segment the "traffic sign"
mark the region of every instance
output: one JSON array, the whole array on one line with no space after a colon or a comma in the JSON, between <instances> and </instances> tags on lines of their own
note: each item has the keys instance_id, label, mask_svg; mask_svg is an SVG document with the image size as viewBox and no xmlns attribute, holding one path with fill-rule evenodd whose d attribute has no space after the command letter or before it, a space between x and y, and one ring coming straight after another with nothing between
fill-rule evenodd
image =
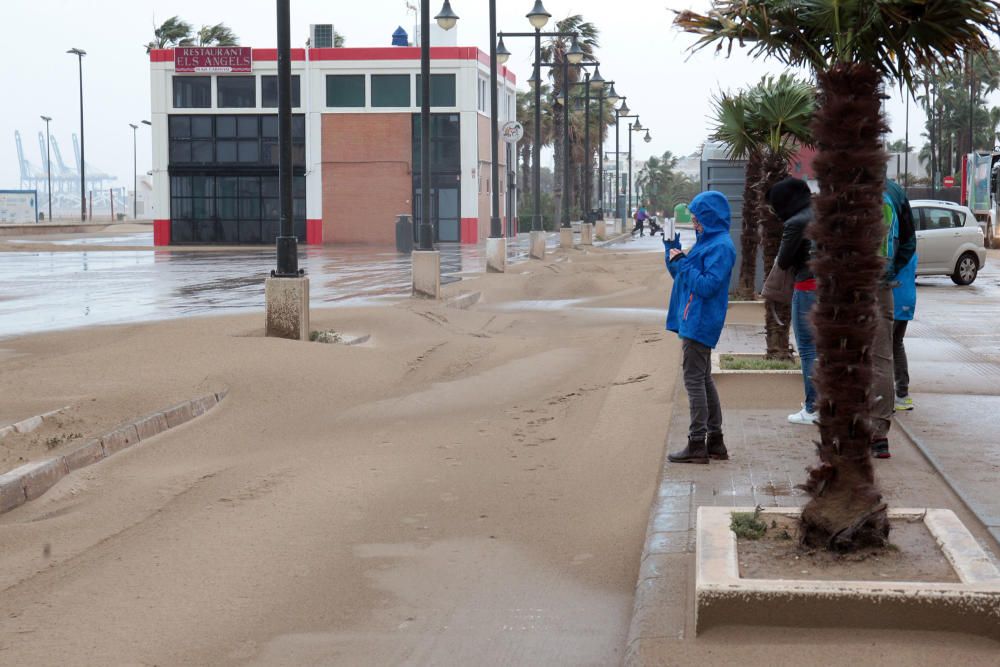
<instances>
[{"instance_id":1,"label":"traffic sign","mask_svg":"<svg viewBox=\"0 0 1000 667\"><path fill-rule=\"evenodd\" d=\"M943 179L943 186L949 188L955 186L955 181L954 177L950 176L945 176Z\"/></svg>"},{"instance_id":2,"label":"traffic sign","mask_svg":"<svg viewBox=\"0 0 1000 667\"><path fill-rule=\"evenodd\" d=\"M504 141L510 144L517 144L523 137L524 133L524 129L522 124L516 121L508 121L501 126L500 133Z\"/></svg>"}]
</instances>

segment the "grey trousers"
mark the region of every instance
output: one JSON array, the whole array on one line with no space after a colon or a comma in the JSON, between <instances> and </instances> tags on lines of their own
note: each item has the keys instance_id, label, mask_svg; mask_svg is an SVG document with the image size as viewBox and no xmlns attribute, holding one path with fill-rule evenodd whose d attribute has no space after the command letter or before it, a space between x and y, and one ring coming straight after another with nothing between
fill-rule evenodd
<instances>
[{"instance_id":1,"label":"grey trousers","mask_svg":"<svg viewBox=\"0 0 1000 667\"><path fill-rule=\"evenodd\" d=\"M722 431L722 414L720 400L711 373L711 348L690 339L682 339L683 361L683 380L688 396L690 411L689 437L701 437L709 433L718 433Z\"/></svg>"},{"instance_id":2,"label":"grey trousers","mask_svg":"<svg viewBox=\"0 0 1000 667\"><path fill-rule=\"evenodd\" d=\"M873 363L873 384L871 396L872 438L878 440L887 438L893 417L895 392L894 379L893 346L893 321L894 305L892 288L880 287L878 293L878 318L872 351Z\"/></svg>"}]
</instances>

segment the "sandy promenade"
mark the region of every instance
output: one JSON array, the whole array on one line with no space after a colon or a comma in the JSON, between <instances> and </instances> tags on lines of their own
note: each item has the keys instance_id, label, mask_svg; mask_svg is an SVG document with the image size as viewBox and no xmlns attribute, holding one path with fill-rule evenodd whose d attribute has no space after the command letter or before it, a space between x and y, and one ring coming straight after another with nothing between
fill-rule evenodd
<instances>
[{"instance_id":1,"label":"sandy promenade","mask_svg":"<svg viewBox=\"0 0 1000 667\"><path fill-rule=\"evenodd\" d=\"M313 311L314 327L373 335L367 346L304 344L262 338L260 316L188 319L144 325L94 328L2 341L0 377L4 416L12 419L70 405L62 430L87 436L123 421L226 386L231 392L223 404L205 416L67 477L45 496L0 517L0 664L614 664L621 660L648 512L670 416L679 345L661 330L667 280L659 253L619 253L613 249L560 253L543 263L518 264L513 273L462 281L461 290L481 290L484 298L470 311L406 299L387 307ZM19 457L45 456L24 441Z\"/></svg>"}]
</instances>

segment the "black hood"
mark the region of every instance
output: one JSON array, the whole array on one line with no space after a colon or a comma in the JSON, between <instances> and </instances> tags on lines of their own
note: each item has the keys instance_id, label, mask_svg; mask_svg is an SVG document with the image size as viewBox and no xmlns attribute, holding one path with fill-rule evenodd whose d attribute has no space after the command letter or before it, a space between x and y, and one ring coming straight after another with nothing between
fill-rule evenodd
<instances>
[{"instance_id":1,"label":"black hood","mask_svg":"<svg viewBox=\"0 0 1000 667\"><path fill-rule=\"evenodd\" d=\"M800 179L792 177L787 177L777 183L768 191L767 196L768 203L772 206L780 219L784 222L800 211L811 205L811 192L806 182Z\"/></svg>"}]
</instances>

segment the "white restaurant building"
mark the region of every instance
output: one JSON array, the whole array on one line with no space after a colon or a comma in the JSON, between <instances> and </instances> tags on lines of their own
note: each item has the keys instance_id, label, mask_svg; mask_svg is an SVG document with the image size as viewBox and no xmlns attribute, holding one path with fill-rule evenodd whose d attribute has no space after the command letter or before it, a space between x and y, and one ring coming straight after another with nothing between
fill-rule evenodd
<instances>
[{"instance_id":1,"label":"white restaurant building","mask_svg":"<svg viewBox=\"0 0 1000 667\"><path fill-rule=\"evenodd\" d=\"M191 244L273 244L279 225L277 181L277 49L217 47L197 50L166 49L150 51L152 117L154 210L169 213L154 221L154 242L158 245ZM419 223L420 48L411 47L304 48L292 49L294 202L295 233L304 244L394 243L396 215L409 214ZM433 46L431 67L433 220L437 242L477 243L489 234L491 188L499 185L505 233L516 231L513 179L508 145L500 143L500 184L491 183L489 56L475 47ZM502 66L498 88L500 123L515 118L515 76Z\"/></svg>"}]
</instances>

